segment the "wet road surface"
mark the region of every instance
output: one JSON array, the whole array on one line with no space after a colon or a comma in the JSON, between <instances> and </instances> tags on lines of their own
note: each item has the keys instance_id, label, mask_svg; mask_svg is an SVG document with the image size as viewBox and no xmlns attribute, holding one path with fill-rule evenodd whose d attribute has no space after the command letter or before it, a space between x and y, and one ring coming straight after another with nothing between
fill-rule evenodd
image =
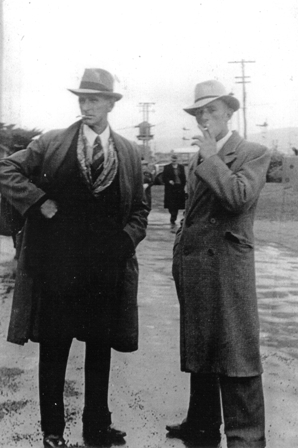
<instances>
[{"instance_id":1,"label":"wet road surface","mask_svg":"<svg viewBox=\"0 0 298 448\"><path fill-rule=\"evenodd\" d=\"M148 236L138 249L140 269L139 301L140 341L138 352L129 355L113 352L110 393L110 405L114 424L127 432L125 448L182 448L186 445L179 440L166 438L165 424L181 421L185 416L188 404L189 386L189 375L181 372L179 364L179 308L171 272L171 258L174 235L169 232L169 215L165 212L156 210L150 213ZM279 244L268 244L264 236L268 230L264 223L256 222L257 247L256 252L257 283L261 324L261 346L264 369L264 383L266 406L268 448L297 448L298 432L297 426L298 404L298 350L297 345L298 313L298 249L296 244L284 247ZM0 327L0 447L42 447L42 439L39 427L38 393L37 384L38 345L31 342L22 347L5 342L10 310L13 285L12 273L13 249L10 238L0 236L1 315ZM69 359L65 391L66 421L65 437L71 446L83 447L81 432L81 420L83 401L83 370L84 344L74 340Z\"/></svg>"}]
</instances>

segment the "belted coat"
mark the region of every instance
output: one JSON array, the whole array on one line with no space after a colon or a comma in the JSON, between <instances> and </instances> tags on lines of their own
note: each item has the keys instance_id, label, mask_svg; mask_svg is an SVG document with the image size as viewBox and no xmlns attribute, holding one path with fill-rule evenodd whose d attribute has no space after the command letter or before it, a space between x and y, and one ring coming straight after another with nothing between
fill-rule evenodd
<instances>
[{"instance_id":1,"label":"belted coat","mask_svg":"<svg viewBox=\"0 0 298 448\"><path fill-rule=\"evenodd\" d=\"M174 247L173 270L180 306L181 369L188 372L201 373L213 373L240 377L255 376L262 372L259 347L259 325L255 278L253 222L258 198L265 181L270 158L269 151L261 145L247 142L234 131L219 153L198 164L196 156L191 163L188 178L188 199L182 227L178 230Z\"/></svg>"},{"instance_id":2,"label":"belted coat","mask_svg":"<svg viewBox=\"0 0 298 448\"><path fill-rule=\"evenodd\" d=\"M0 162L0 178L1 192L21 214L27 217L22 236L8 336L8 341L19 344L24 344L30 337L30 328L32 324L34 276L28 266L26 254L28 247L28 240L35 236L30 234L31 222L30 208L42 202L45 195L58 190L63 184L67 166L63 163L72 142L82 122L76 122L67 129L50 131L31 143L26 150L20 151ZM119 211L123 230L127 233L134 247L145 237L147 222L148 208L144 200L141 160L136 146L116 133L111 132L119 163L120 205ZM118 308L114 313L115 320L113 329L112 344L113 348L120 351L135 351L138 346L138 323L137 300L138 278L138 265L136 255L131 255L126 261L124 279L118 303Z\"/></svg>"}]
</instances>

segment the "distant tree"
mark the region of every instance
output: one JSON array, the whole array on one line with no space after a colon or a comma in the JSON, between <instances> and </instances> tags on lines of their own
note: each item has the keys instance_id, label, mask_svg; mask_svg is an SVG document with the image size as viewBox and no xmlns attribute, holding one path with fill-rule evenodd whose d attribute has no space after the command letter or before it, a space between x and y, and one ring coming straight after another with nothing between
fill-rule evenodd
<instances>
[{"instance_id":1,"label":"distant tree","mask_svg":"<svg viewBox=\"0 0 298 448\"><path fill-rule=\"evenodd\" d=\"M277 150L273 150L269 167L266 177L266 182L274 182L281 183L282 181L282 168L284 156L285 155Z\"/></svg>"},{"instance_id":2,"label":"distant tree","mask_svg":"<svg viewBox=\"0 0 298 448\"><path fill-rule=\"evenodd\" d=\"M14 125L7 125L3 123L0 123L0 143L2 151L9 155L13 153L22 149L26 148L31 141L36 137L42 133L42 131L37 129L28 130L17 127Z\"/></svg>"}]
</instances>

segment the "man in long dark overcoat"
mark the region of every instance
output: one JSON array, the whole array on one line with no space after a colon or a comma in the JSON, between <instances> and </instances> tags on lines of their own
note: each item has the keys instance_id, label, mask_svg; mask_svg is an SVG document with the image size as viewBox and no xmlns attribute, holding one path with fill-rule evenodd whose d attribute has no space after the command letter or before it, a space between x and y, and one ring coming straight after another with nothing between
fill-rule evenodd
<instances>
[{"instance_id":1,"label":"man in long dark overcoat","mask_svg":"<svg viewBox=\"0 0 298 448\"><path fill-rule=\"evenodd\" d=\"M108 402L108 390L111 349L128 352L136 350L138 345L137 286L139 272L134 249L145 236L148 210L144 199L141 160L136 146L111 130L108 121L108 114L122 95L114 92L112 75L103 69L86 69L79 88L70 91L78 96L82 119L64 130L50 131L31 143L27 148L0 162L0 191L27 220L19 239L21 246L8 339L12 343L23 344L30 339L40 343L39 378L41 421L45 447L66 447L63 437L65 422L64 417L63 392L68 355L73 337L86 342L85 367L85 399L83 415L83 434L86 444L94 446L123 440L126 433L113 427Z\"/></svg>"},{"instance_id":2,"label":"man in long dark overcoat","mask_svg":"<svg viewBox=\"0 0 298 448\"><path fill-rule=\"evenodd\" d=\"M217 81L212 80L197 84L195 91L195 103L184 110L196 118L201 134L193 138L199 150L191 163L188 180L188 198L182 227L178 230L174 248L173 271L180 305L181 345L181 370L191 373L190 400L187 417L182 423L167 426L170 436L195 440L198 446L220 447L221 442L220 427L222 422L221 407L222 402L224 427L228 448L265 448L264 406L261 376L262 370L259 345L259 324L255 280L253 223L258 198L265 181L270 158L268 150L264 146L246 141L236 133L229 130L228 121L239 107L239 102L235 97L227 94L223 85Z\"/></svg>"},{"instance_id":3,"label":"man in long dark overcoat","mask_svg":"<svg viewBox=\"0 0 298 448\"><path fill-rule=\"evenodd\" d=\"M176 232L176 221L178 216L179 210L184 210L185 206L185 187L186 181L185 170L183 165L178 163L178 157L176 154L172 154L171 159L171 163L164 166L164 170L162 176L163 182L165 186L164 197L164 208L168 209L170 214L170 223L172 232Z\"/></svg>"}]
</instances>

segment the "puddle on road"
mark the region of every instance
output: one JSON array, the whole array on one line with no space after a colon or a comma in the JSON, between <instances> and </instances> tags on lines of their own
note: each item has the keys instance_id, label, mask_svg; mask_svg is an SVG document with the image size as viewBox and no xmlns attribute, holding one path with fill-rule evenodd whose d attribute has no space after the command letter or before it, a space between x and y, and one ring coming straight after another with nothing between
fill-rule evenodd
<instances>
[{"instance_id":1,"label":"puddle on road","mask_svg":"<svg viewBox=\"0 0 298 448\"><path fill-rule=\"evenodd\" d=\"M297 343L298 321L298 303L297 274L293 275L293 270L297 263L297 257L296 253L285 249L274 246L264 246L256 250L256 273L258 302L261 330L261 345L269 347L276 347L294 358L298 357Z\"/></svg>"}]
</instances>

